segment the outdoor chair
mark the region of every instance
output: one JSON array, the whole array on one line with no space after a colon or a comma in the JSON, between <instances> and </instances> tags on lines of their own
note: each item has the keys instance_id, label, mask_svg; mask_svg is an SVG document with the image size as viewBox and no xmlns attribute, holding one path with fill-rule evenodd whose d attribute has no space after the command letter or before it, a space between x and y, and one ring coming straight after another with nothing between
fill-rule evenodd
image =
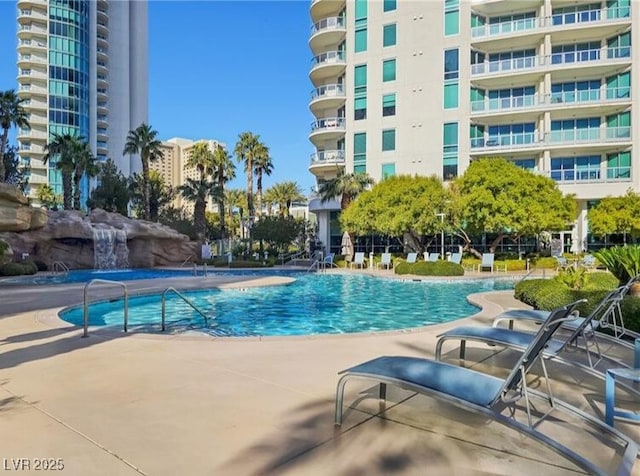
<instances>
[{"instance_id":1,"label":"outdoor chair","mask_svg":"<svg viewBox=\"0 0 640 476\"><path fill-rule=\"evenodd\" d=\"M333 267L339 267L334 263L335 253L329 253L323 258L322 263L326 268L326 266Z\"/></svg>"},{"instance_id":2,"label":"outdoor chair","mask_svg":"<svg viewBox=\"0 0 640 476\"><path fill-rule=\"evenodd\" d=\"M429 253L428 260L430 262L434 262L438 261L440 255L438 254L440 253Z\"/></svg>"},{"instance_id":3,"label":"outdoor chair","mask_svg":"<svg viewBox=\"0 0 640 476\"><path fill-rule=\"evenodd\" d=\"M596 260L595 256L588 254L584 256L580 262L580 266L586 269L591 270L595 269L596 265Z\"/></svg>"},{"instance_id":4,"label":"outdoor chair","mask_svg":"<svg viewBox=\"0 0 640 476\"><path fill-rule=\"evenodd\" d=\"M410 252L412 253L408 253L407 256L406 262L409 263L416 263L417 257L417 252Z\"/></svg>"},{"instance_id":5,"label":"outdoor chair","mask_svg":"<svg viewBox=\"0 0 640 476\"><path fill-rule=\"evenodd\" d=\"M350 266L352 267L353 269L354 265L359 268L364 268L365 266L365 253L363 252L356 252Z\"/></svg>"},{"instance_id":6,"label":"outdoor chair","mask_svg":"<svg viewBox=\"0 0 640 476\"><path fill-rule=\"evenodd\" d=\"M481 262L478 266L478 272L482 271L486 268L489 268L492 273L494 272L494 253L483 253L482 256Z\"/></svg>"},{"instance_id":7,"label":"outdoor chair","mask_svg":"<svg viewBox=\"0 0 640 476\"><path fill-rule=\"evenodd\" d=\"M391 269L392 265L391 253L382 253L381 258L381 260L377 265L378 268L383 267L387 269Z\"/></svg>"},{"instance_id":8,"label":"outdoor chair","mask_svg":"<svg viewBox=\"0 0 640 476\"><path fill-rule=\"evenodd\" d=\"M567 259L565 257L561 256L555 256L557 262L556 265L556 270L566 270L571 266Z\"/></svg>"},{"instance_id":9,"label":"outdoor chair","mask_svg":"<svg viewBox=\"0 0 640 476\"><path fill-rule=\"evenodd\" d=\"M637 444L629 438L582 411L554 398L551 391L545 365L541 353L559 327L571 314L578 303L573 303L553 311L517 361L506 379L499 378L466 368L425 358L397 356L385 356L376 358L342 371L336 389L335 423L341 426L343 419L343 402L346 383L352 379L362 379L379 383L379 400L386 400L386 388L388 384L421 394L438 398L462 408L477 411L542 442L557 453L566 457L591 474L607 474L609 472L543 432L545 427L537 424L555 409L580 417L583 421L596 429L596 433L612 435L624 449L617 474L631 474L638 451ZM547 388L547 393L528 388L527 377L533 365L541 361ZM531 397L542 399L551 404L551 410L533 422ZM516 403L524 400L527 418L527 424L516 420Z\"/></svg>"},{"instance_id":10,"label":"outdoor chair","mask_svg":"<svg viewBox=\"0 0 640 476\"><path fill-rule=\"evenodd\" d=\"M452 253L450 256L450 261L459 265L461 264L462 257L462 253Z\"/></svg>"}]
</instances>

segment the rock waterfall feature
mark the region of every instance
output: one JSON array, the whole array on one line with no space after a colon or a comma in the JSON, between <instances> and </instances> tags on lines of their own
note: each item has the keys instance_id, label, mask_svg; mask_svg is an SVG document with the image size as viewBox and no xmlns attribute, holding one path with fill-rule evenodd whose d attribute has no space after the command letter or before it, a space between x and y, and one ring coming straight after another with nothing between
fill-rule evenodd
<instances>
[{"instance_id":1,"label":"rock waterfall feature","mask_svg":"<svg viewBox=\"0 0 640 476\"><path fill-rule=\"evenodd\" d=\"M128 268L129 264L129 252L127 244L127 235L125 230L110 228L93 228L94 257L94 268L101 270Z\"/></svg>"}]
</instances>

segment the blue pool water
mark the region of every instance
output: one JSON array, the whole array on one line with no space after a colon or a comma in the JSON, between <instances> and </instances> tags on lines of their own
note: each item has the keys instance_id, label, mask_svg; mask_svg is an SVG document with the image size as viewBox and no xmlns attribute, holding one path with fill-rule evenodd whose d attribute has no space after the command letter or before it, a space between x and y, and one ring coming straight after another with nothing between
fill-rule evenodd
<instances>
[{"instance_id":1,"label":"blue pool water","mask_svg":"<svg viewBox=\"0 0 640 476\"><path fill-rule=\"evenodd\" d=\"M359 275L323 274L305 274L296 274L296 281L291 285L241 289L185 291L184 295L207 314L210 323L205 326L203 318L175 295L168 294L166 313L169 328L173 333L195 328L221 336L270 336L350 333L411 328L450 321L474 314L478 309L467 302L466 296L472 293L513 288L513 281L495 279L443 281L404 281ZM151 330L159 330L161 318L161 295L148 295L129 298L129 326L146 326ZM95 303L90 306L90 326L123 326L123 306L121 301ZM83 325L82 306L62 311L61 318L75 325Z\"/></svg>"},{"instance_id":2,"label":"blue pool water","mask_svg":"<svg viewBox=\"0 0 640 476\"><path fill-rule=\"evenodd\" d=\"M23 276L5 279L0 280L0 285L44 285L87 282L93 279L103 279L120 281L180 277L194 277L193 268L186 268L181 270L155 269L126 269L104 270L73 270L62 274L43 276ZM276 275L281 273L279 271L267 268L263 269L241 270L217 269L209 268L208 275L250 275L263 274ZM202 267L198 267L197 276L202 276L203 272Z\"/></svg>"}]
</instances>

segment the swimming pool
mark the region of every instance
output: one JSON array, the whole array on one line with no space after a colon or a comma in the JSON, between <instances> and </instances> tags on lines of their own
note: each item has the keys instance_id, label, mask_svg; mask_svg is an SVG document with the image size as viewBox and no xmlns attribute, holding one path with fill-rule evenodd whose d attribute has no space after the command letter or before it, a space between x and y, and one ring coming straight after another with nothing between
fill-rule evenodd
<instances>
[{"instance_id":1,"label":"swimming pool","mask_svg":"<svg viewBox=\"0 0 640 476\"><path fill-rule=\"evenodd\" d=\"M94 279L104 279L118 281L182 277L194 277L193 267L179 270L163 269L125 269L103 270L74 270L64 273L47 275L14 277L0 280L0 285L45 285L88 282ZM208 268L208 276L229 275L281 274L278 270L274 270L270 268L250 269L245 270L239 269L215 268ZM197 269L197 276L203 276L202 266Z\"/></svg>"},{"instance_id":2,"label":"swimming pool","mask_svg":"<svg viewBox=\"0 0 640 476\"><path fill-rule=\"evenodd\" d=\"M466 296L476 292L513 289L513 281L492 279L443 281L404 281L359 275L337 274L297 274L295 282L285 286L239 289L184 291L184 295L210 317L206 326L203 318L175 295L167 294L166 312L168 329L173 332L195 329L221 336L266 336L335 334L405 329L452 321L476 313L478 309L466 301ZM131 297L129 303L129 326L144 326L149 330L159 330L161 318L161 298L159 294ZM121 300L90 304L90 326L123 326L123 306ZM61 319L76 325L83 325L83 309L79 306L64 310L60 314Z\"/></svg>"}]
</instances>

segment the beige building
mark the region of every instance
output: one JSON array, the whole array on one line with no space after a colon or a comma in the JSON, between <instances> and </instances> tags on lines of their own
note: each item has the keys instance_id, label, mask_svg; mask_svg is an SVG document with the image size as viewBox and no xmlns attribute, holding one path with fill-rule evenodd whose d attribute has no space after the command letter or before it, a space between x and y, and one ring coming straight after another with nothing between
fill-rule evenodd
<instances>
[{"instance_id":1,"label":"beige building","mask_svg":"<svg viewBox=\"0 0 640 476\"><path fill-rule=\"evenodd\" d=\"M640 135L632 132L640 122L640 73L640 48L632 47L632 30L640 25L640 1L622 0L592 1L540 0L444 0L422 1L382 0L311 0L312 29L309 42L313 57L309 75L313 86L309 106L314 117L309 138L314 147L309 170L321 181L343 167L348 172L366 172L376 180L395 174L440 175L445 181L463 173L470 161L480 157L504 157L527 169L552 177L564 192L576 194L581 212L575 226L560 235L564 242L571 241L582 251L590 242L586 218L588 207L606 195L621 195L628 189L640 190ZM339 242L336 218L339 202L310 201L310 210L318 215L321 241L326 245Z\"/></svg>"},{"instance_id":2,"label":"beige building","mask_svg":"<svg viewBox=\"0 0 640 476\"><path fill-rule=\"evenodd\" d=\"M226 145L215 140L205 140L203 139L195 141L189 139L179 138L173 138L162 142L161 146L163 154L162 158L150 164L150 168L159 172L166 184L176 188L185 183L187 178L196 179L200 177L196 168L186 166L195 143L206 142L212 151L219 146L226 147ZM174 206L183 208L189 213L193 213L193 203L186 201L179 196L175 199ZM210 200L207 207L207 211L218 211Z\"/></svg>"}]
</instances>

